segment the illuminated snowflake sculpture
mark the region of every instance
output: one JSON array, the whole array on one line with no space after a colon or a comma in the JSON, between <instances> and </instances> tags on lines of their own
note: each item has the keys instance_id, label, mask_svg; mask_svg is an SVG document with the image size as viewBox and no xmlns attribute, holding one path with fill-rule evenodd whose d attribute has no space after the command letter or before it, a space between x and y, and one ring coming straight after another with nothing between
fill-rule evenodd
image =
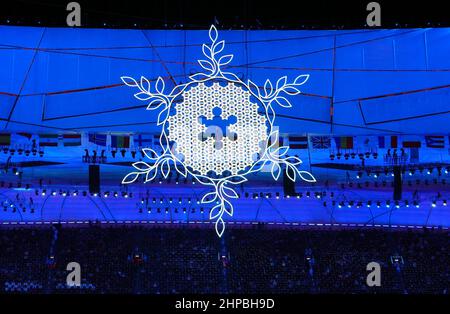
<instances>
[{"instance_id":1,"label":"illuminated snowflake sculpture","mask_svg":"<svg viewBox=\"0 0 450 314\"><path fill-rule=\"evenodd\" d=\"M233 187L246 181L249 174L260 171L266 165L270 165L271 173L274 179L278 180L284 164L289 178L293 181L298 177L309 182L316 182L315 178L308 172L297 169L302 162L299 158L287 155L289 146L277 147L278 139L278 131L274 130L275 112L273 106L277 105L287 108L293 107L283 95L296 95L300 93L298 87L308 81L309 75L298 75L292 83L288 83L286 76L281 77L274 86L268 79L261 90L253 81L244 82L233 73L222 71L222 67L230 63L234 55L218 55L224 50L225 41L218 41L217 29L212 25L209 31L211 45L203 44L202 50L206 60L198 60L205 73L191 74L189 82L176 86L165 94L165 82L159 77L152 92L150 82L143 76L139 82L128 76L120 77L127 86L138 88L138 92L134 95L138 100L150 101L147 110L160 110L157 123L161 128L160 144L163 151L159 154L150 148L144 148L143 152L150 162L139 161L132 164L136 171L130 173L123 179L122 184L132 183L141 175L145 175L145 182L153 180L159 172L167 179L172 166L182 176L190 175L199 183L211 187L212 191L204 195L201 203L215 203L210 212L210 219L215 220L215 228L218 235L222 237L225 227L223 215L233 216L233 204L228 200L239 196ZM206 126L218 115L228 123L225 136L221 136L221 129L216 126L212 129Z\"/></svg>"}]
</instances>

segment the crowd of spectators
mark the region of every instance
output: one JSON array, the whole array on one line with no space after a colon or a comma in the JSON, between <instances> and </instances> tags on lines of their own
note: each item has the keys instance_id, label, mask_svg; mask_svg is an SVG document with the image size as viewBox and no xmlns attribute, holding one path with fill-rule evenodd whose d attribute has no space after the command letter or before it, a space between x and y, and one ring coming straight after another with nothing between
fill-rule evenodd
<instances>
[{"instance_id":1,"label":"crowd of spectators","mask_svg":"<svg viewBox=\"0 0 450 314\"><path fill-rule=\"evenodd\" d=\"M154 294L197 293L413 293L448 294L450 280L448 243L449 233L442 230L429 230L399 231L391 229L325 230L274 229L262 226L254 228L228 229L222 240L209 228L153 228L131 226L102 226L93 224L89 227L53 227L0 229L0 288L3 293L89 293ZM381 287L370 287L365 283L368 272L365 267L371 262L378 262L381 267ZM71 262L78 262L81 268L81 287L66 286L67 265Z\"/></svg>"}]
</instances>

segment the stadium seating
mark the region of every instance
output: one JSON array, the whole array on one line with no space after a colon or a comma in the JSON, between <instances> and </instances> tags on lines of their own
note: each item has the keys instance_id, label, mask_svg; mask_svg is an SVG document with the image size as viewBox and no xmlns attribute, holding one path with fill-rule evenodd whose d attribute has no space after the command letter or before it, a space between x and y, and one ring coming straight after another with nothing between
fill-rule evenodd
<instances>
[{"instance_id":1,"label":"stadium seating","mask_svg":"<svg viewBox=\"0 0 450 314\"><path fill-rule=\"evenodd\" d=\"M369 229L347 230L323 229L309 230L269 228L261 225L254 228L230 229L223 239L219 239L210 228L156 228L125 226L107 227L92 225L80 228L55 227L0 229L0 243L2 250L0 257L0 287L3 293L114 293L137 294L208 293L350 293L409 293L448 294L450 276L448 267L449 257L447 249L449 232L441 230L396 231ZM382 287L367 287L366 282L366 265L373 260L381 265L382 277ZM78 262L81 266L81 287L68 287L66 283L66 265L70 262ZM402 256L403 262L397 270L391 262L391 256ZM140 252L142 258L140 263L133 263L133 252ZM53 254L53 263L48 262L48 254ZM226 257L226 264L220 259L221 255ZM52 241L57 228L56 241Z\"/></svg>"}]
</instances>

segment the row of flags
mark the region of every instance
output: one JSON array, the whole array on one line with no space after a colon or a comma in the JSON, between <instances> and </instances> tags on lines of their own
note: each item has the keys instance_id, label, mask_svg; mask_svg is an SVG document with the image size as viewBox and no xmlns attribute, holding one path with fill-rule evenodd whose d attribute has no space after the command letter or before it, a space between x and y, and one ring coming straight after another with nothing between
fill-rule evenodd
<instances>
[{"instance_id":1,"label":"row of flags","mask_svg":"<svg viewBox=\"0 0 450 314\"><path fill-rule=\"evenodd\" d=\"M393 135L391 136L307 136L292 136L280 137L279 142L279 146L283 146L288 140L288 146L292 149L330 149L334 148L338 150L355 149L362 149L369 150L379 149L416 148L424 147L429 148L442 149L450 147L450 136L438 135L428 135L424 136L412 135Z\"/></svg>"},{"instance_id":2,"label":"row of flags","mask_svg":"<svg viewBox=\"0 0 450 314\"><path fill-rule=\"evenodd\" d=\"M88 141L93 144L100 146L108 146L108 136L110 136L110 142L109 146L116 148L130 148L132 140L130 135L116 135L98 134L90 133L88 136ZM133 136L133 140L134 146L141 147L149 147L153 145L157 140L159 143L159 135L147 134L137 134Z\"/></svg>"},{"instance_id":3,"label":"row of flags","mask_svg":"<svg viewBox=\"0 0 450 314\"><path fill-rule=\"evenodd\" d=\"M442 149L450 147L450 136L438 135L428 135L424 136L412 135L364 136L318 136L291 135L287 136L280 136L278 140L278 146L284 146L288 145L291 149L332 149L343 150L362 149L368 151L376 149L419 148L424 147L438 149ZM57 147L61 145L65 147L83 146L82 134L44 134L16 133L0 133L0 146L10 146L16 144L29 144L33 143L43 147ZM109 146L113 148L130 148L132 145L136 147L150 147L159 145L160 134L146 134L124 135L93 133L87 134L87 142L100 146Z\"/></svg>"},{"instance_id":4,"label":"row of flags","mask_svg":"<svg viewBox=\"0 0 450 314\"><path fill-rule=\"evenodd\" d=\"M0 146L25 145L23 146L32 144L41 147L59 147L60 145L64 147L74 147L83 145L82 134L62 134L48 133L36 134L36 135L28 133L0 133ZM130 148L130 135L118 135L96 134L88 134L88 142L103 146L107 146L107 139L110 135L110 146L116 148Z\"/></svg>"},{"instance_id":5,"label":"row of flags","mask_svg":"<svg viewBox=\"0 0 450 314\"><path fill-rule=\"evenodd\" d=\"M61 142L64 147L79 146L83 145L82 144L81 139L81 134L64 134L60 135L56 134L39 134L38 136L39 142L39 146L42 147L58 147L60 142Z\"/></svg>"},{"instance_id":6,"label":"row of flags","mask_svg":"<svg viewBox=\"0 0 450 314\"><path fill-rule=\"evenodd\" d=\"M379 148L419 148L423 147L432 148L446 148L446 143L445 136L441 135L428 135L423 137L419 136L409 135L399 136L393 135L395 136L378 136ZM450 142L450 136L449 139Z\"/></svg>"},{"instance_id":7,"label":"row of flags","mask_svg":"<svg viewBox=\"0 0 450 314\"><path fill-rule=\"evenodd\" d=\"M34 135L30 133L0 133L0 146L23 145L31 145L29 144L37 145L37 141L41 147L57 147L60 141L64 146L81 146L81 134L40 134Z\"/></svg>"},{"instance_id":8,"label":"row of flags","mask_svg":"<svg viewBox=\"0 0 450 314\"><path fill-rule=\"evenodd\" d=\"M114 148L130 148L130 136L128 135L115 135L99 134L95 134L92 133L88 134L88 141L99 146L107 146L108 142L108 136L110 136L110 142L109 146L113 147Z\"/></svg>"},{"instance_id":9,"label":"row of flags","mask_svg":"<svg viewBox=\"0 0 450 314\"><path fill-rule=\"evenodd\" d=\"M61 146L66 147L73 147L85 145L82 134L67 134L45 133L38 134L24 133L0 133L0 146L25 145L35 143L33 144L42 147L57 147ZM109 146L115 148L131 148L132 136L128 135L103 134L95 133L89 133L86 138L87 142L101 146ZM134 145L140 147L145 147L150 145L154 142L159 141L159 135L147 134L138 134L134 136Z\"/></svg>"}]
</instances>

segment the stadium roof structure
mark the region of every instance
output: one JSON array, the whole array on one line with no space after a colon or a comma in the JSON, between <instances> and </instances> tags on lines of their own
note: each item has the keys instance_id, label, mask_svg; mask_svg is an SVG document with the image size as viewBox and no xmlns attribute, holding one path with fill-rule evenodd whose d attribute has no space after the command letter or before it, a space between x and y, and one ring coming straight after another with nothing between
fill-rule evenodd
<instances>
[{"instance_id":1,"label":"stadium roof structure","mask_svg":"<svg viewBox=\"0 0 450 314\"><path fill-rule=\"evenodd\" d=\"M228 69L244 79L248 78L263 85L266 78L273 80L285 75L294 78L300 74L310 74L310 79L303 87L302 94L292 98L293 108L277 111L279 122L286 133L343 134L347 135L391 133L449 133L450 95L450 28L439 29L309 30L244 30L220 31L228 52L234 54L234 60ZM124 75L154 79L162 75L168 85L185 82L190 74L197 72L200 68L197 62L201 55L201 46L207 39L207 30L140 30L59 28L0 26L0 129L8 131L56 132L92 131L97 132L111 131L124 132L158 132L155 113L145 111L146 104L132 98L132 90L123 85L120 77Z\"/></svg>"}]
</instances>

